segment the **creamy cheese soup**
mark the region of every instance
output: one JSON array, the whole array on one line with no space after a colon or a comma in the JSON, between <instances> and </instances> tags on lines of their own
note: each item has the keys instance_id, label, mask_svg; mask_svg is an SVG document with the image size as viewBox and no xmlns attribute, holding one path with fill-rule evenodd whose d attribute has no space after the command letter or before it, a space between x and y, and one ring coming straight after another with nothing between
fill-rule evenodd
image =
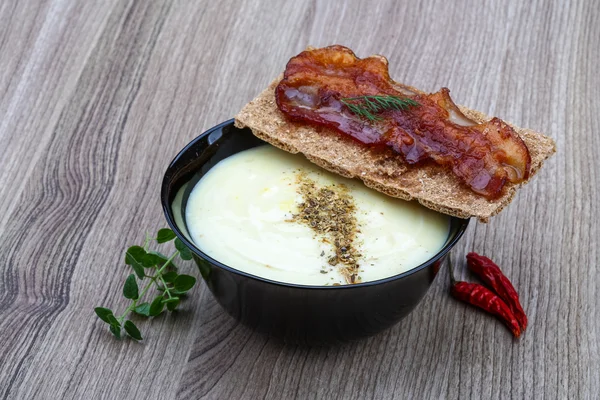
<instances>
[{"instance_id":1,"label":"creamy cheese soup","mask_svg":"<svg viewBox=\"0 0 600 400\"><path fill-rule=\"evenodd\" d=\"M206 254L224 264L244 272L276 281L308 285L322 285L347 284L347 277L342 272L342 264L332 265L331 260L336 254L334 246L325 234L318 233L307 224L298 220L299 207L306 200L301 193L299 175L313 183L318 187L341 187L353 200L357 230L353 244L357 256L358 281L365 282L389 277L409 270L426 261L441 249L449 234L450 217L425 208L416 203L392 198L368 188L358 181L346 179L328 172L309 162L302 155L293 155L271 146L261 146L234 155L218 163L192 188L185 210L187 228L194 243Z\"/></svg>"}]
</instances>

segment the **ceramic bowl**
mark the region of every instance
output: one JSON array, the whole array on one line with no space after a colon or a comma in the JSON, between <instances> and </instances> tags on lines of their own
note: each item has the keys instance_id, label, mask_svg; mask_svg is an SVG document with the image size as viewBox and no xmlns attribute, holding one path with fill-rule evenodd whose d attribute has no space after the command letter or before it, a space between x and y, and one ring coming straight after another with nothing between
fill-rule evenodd
<instances>
[{"instance_id":1,"label":"ceramic bowl","mask_svg":"<svg viewBox=\"0 0 600 400\"><path fill-rule=\"evenodd\" d=\"M234 318L253 329L288 342L308 344L328 344L362 338L376 334L392 326L410 313L423 298L434 279L447 254L462 236L468 224L469 220L452 217L450 232L445 244L439 252L426 262L404 273L384 279L352 285L334 286L309 286L278 282L256 276L237 270L210 257L195 246L188 236L184 216L188 196L197 181L220 161L236 153L265 143L253 135L250 130L234 128L232 119L209 129L191 142L176 156L167 169L162 183L161 200L167 222L179 238L193 251L194 259L208 287L219 304Z\"/></svg>"}]
</instances>

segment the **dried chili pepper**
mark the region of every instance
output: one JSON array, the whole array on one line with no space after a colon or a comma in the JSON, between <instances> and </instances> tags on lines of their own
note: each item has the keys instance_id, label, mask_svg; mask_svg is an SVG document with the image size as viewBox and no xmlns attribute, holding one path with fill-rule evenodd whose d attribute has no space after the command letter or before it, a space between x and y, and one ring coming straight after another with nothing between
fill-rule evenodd
<instances>
[{"instance_id":1,"label":"dried chili pepper","mask_svg":"<svg viewBox=\"0 0 600 400\"><path fill-rule=\"evenodd\" d=\"M451 284L451 294L458 299L480 308L494 315L503 321L512 332L515 337L520 337L521 331L517 319L505 302L497 295L482 285L478 284L455 280L451 261L449 260Z\"/></svg>"},{"instance_id":2,"label":"dried chili pepper","mask_svg":"<svg viewBox=\"0 0 600 400\"><path fill-rule=\"evenodd\" d=\"M472 252L467 255L467 264L469 269L474 273L498 295L508 306L515 316L523 332L526 329L528 320L519 300L518 294L509 280L502 272L497 264L488 258Z\"/></svg>"}]
</instances>

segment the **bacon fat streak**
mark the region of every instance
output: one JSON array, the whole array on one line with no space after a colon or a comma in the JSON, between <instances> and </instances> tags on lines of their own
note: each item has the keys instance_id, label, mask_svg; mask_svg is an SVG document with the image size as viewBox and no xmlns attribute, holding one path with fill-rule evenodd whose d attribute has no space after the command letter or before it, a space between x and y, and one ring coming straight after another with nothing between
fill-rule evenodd
<instances>
[{"instance_id":1,"label":"bacon fat streak","mask_svg":"<svg viewBox=\"0 0 600 400\"><path fill-rule=\"evenodd\" d=\"M401 155L408 165L431 161L450 168L455 175L475 192L489 199L501 197L506 182L518 183L528 178L531 160L529 152L525 144L509 125L497 118L479 124L467 118L451 100L448 88L442 88L439 92L427 95L417 93L391 80L388 72L387 59L375 56L359 60L349 48L337 45L323 48L305 51L289 60L282 80L276 88L276 99L279 109L291 119L329 127L370 147L389 147ZM342 103L341 99L369 95L391 95L415 100L420 104L405 110L383 110L378 121L369 121L354 114Z\"/></svg>"}]
</instances>

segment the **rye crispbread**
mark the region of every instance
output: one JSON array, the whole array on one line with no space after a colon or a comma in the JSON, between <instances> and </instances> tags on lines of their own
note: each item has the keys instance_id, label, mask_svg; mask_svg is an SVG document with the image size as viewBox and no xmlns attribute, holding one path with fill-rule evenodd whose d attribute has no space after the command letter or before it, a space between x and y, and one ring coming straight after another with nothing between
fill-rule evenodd
<instances>
[{"instance_id":1,"label":"rye crispbread","mask_svg":"<svg viewBox=\"0 0 600 400\"><path fill-rule=\"evenodd\" d=\"M289 121L276 105L274 91L282 76L274 81L257 97L245 106L235 117L235 126L239 128L249 127L258 138L291 153L302 153L312 162L330 171L349 178L360 178L365 185L390 196L408 200L416 200L424 206L442 213L462 218L477 217L481 222L486 222L508 205L514 196L517 188L526 183L514 184L507 183L503 196L498 199L491 201L475 193L460 181L446 168L432 164L417 167L406 164L399 155L391 151L383 152L374 152L351 139L342 136L331 129ZM544 161L555 152L555 144L552 139L540 133L511 125L527 145L532 159L530 178L540 169ZM486 114L460 106L461 111L469 118L479 123L491 119ZM414 88L398 84L417 92L421 92Z\"/></svg>"}]
</instances>

